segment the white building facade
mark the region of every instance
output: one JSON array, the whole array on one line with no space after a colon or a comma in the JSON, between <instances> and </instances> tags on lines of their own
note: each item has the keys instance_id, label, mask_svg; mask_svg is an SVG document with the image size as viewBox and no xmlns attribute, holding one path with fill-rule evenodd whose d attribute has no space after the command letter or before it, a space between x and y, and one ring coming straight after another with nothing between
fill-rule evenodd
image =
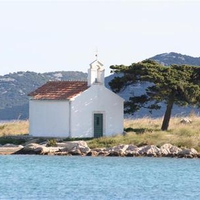
<instances>
[{"instance_id":1,"label":"white building facade","mask_svg":"<svg viewBox=\"0 0 200 200\"><path fill-rule=\"evenodd\" d=\"M107 89L104 85L104 66L97 60L90 64L90 68L88 71L88 82L76 81L65 81L49 82L44 85L33 92L29 94L30 98L29 103L29 122L30 120L29 134L38 137L59 137L82 138L87 138L109 136L123 133L124 109L124 100L119 96Z\"/></svg>"}]
</instances>

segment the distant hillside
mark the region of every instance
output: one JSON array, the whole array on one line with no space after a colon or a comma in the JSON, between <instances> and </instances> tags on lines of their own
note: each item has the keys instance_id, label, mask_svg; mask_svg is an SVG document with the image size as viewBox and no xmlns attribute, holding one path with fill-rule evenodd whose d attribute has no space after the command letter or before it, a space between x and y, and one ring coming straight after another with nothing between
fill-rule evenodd
<instances>
[{"instance_id":1,"label":"distant hillside","mask_svg":"<svg viewBox=\"0 0 200 200\"><path fill-rule=\"evenodd\" d=\"M160 54L150 58L149 59L155 60L157 62L165 66L168 66L174 64L178 64L182 65L184 64L189 65L200 66L200 57L192 57L187 55L183 55L178 53L170 52L172 53L166 53Z\"/></svg>"},{"instance_id":2,"label":"distant hillside","mask_svg":"<svg viewBox=\"0 0 200 200\"><path fill-rule=\"evenodd\" d=\"M26 71L28 72L23 72L11 73L0 77L0 120L26 119L28 119L28 99L27 94L34 90L45 83L50 80L87 80L87 74L82 72L70 71L66 72L66 71L53 72L43 73L38 73L32 72ZM200 58L196 58L176 53L163 53L155 56L149 59L154 60L164 65L179 64L197 65L200 66ZM146 88L148 83L146 84L139 84L134 86L130 86L120 94L123 98L128 99L133 93L138 95L145 91L145 86ZM191 111L190 107L184 108L174 107L176 108L172 110L174 115L178 115L187 113ZM137 112L135 116L140 117L150 114L147 110L143 109ZM157 111L153 112L153 117L159 117L163 115L164 105L162 105L162 109ZM105 78L105 86L109 88L108 82L116 75L112 75Z\"/></svg>"},{"instance_id":3,"label":"distant hillside","mask_svg":"<svg viewBox=\"0 0 200 200\"><path fill-rule=\"evenodd\" d=\"M87 78L87 74L82 72L70 71L67 72L63 71L56 72L40 73L31 72L27 71L28 72L22 72L12 73L2 76L0 76L0 120L23 119L28 119L28 99L27 94L34 90L48 81L53 80L86 80Z\"/></svg>"}]
</instances>

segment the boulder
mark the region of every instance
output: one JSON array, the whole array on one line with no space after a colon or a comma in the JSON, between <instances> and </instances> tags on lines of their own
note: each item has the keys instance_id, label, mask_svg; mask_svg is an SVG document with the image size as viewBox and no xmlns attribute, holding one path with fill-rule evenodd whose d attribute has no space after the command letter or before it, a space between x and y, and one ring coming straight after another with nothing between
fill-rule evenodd
<instances>
[{"instance_id":1,"label":"boulder","mask_svg":"<svg viewBox=\"0 0 200 200\"><path fill-rule=\"evenodd\" d=\"M128 147L125 152L125 156L130 157L135 156L139 156L139 148L135 145L132 144L128 145Z\"/></svg>"},{"instance_id":2,"label":"boulder","mask_svg":"<svg viewBox=\"0 0 200 200\"><path fill-rule=\"evenodd\" d=\"M39 154L44 154L47 155L45 154L50 155L54 155L58 152L60 152L60 147L43 147L42 152Z\"/></svg>"},{"instance_id":3,"label":"boulder","mask_svg":"<svg viewBox=\"0 0 200 200\"><path fill-rule=\"evenodd\" d=\"M177 156L179 153L180 151L181 153L182 149L177 147L178 146L174 146L170 144L165 144L161 146L160 149L162 156Z\"/></svg>"},{"instance_id":4,"label":"boulder","mask_svg":"<svg viewBox=\"0 0 200 200\"><path fill-rule=\"evenodd\" d=\"M55 153L60 151L60 148L58 147L46 147L46 145L43 145L35 143L32 143L28 144L23 148L16 152L16 154L34 154L49 155L55 155Z\"/></svg>"},{"instance_id":5,"label":"boulder","mask_svg":"<svg viewBox=\"0 0 200 200\"><path fill-rule=\"evenodd\" d=\"M198 156L198 152L193 148L189 149L185 148L187 149L184 149L178 153L179 158L180 157L193 158Z\"/></svg>"},{"instance_id":6,"label":"boulder","mask_svg":"<svg viewBox=\"0 0 200 200\"><path fill-rule=\"evenodd\" d=\"M180 123L184 124L188 124L192 123L192 120L188 118L182 118L180 121Z\"/></svg>"},{"instance_id":7,"label":"boulder","mask_svg":"<svg viewBox=\"0 0 200 200\"><path fill-rule=\"evenodd\" d=\"M159 156L161 155L161 151L160 150L157 146L153 145L145 145L147 146L140 147L138 152L139 154L139 155L154 156L154 157Z\"/></svg>"},{"instance_id":8,"label":"boulder","mask_svg":"<svg viewBox=\"0 0 200 200\"><path fill-rule=\"evenodd\" d=\"M112 151L108 152L109 153L105 156L113 156L111 157L118 156L116 157L120 156L124 156L124 154L122 153L117 152L113 151Z\"/></svg>"},{"instance_id":9,"label":"boulder","mask_svg":"<svg viewBox=\"0 0 200 200\"><path fill-rule=\"evenodd\" d=\"M74 147L88 147L87 143L84 141L66 141L68 142L63 142L61 143L57 142L57 146L59 147L63 147L64 148L68 151L72 150Z\"/></svg>"},{"instance_id":10,"label":"boulder","mask_svg":"<svg viewBox=\"0 0 200 200\"><path fill-rule=\"evenodd\" d=\"M98 152L98 156L108 156L109 154L110 153L106 150L103 150Z\"/></svg>"},{"instance_id":11,"label":"boulder","mask_svg":"<svg viewBox=\"0 0 200 200\"><path fill-rule=\"evenodd\" d=\"M10 147L19 148L23 148L23 146L21 145L17 145L8 143L4 145L1 146L4 147Z\"/></svg>"},{"instance_id":12,"label":"boulder","mask_svg":"<svg viewBox=\"0 0 200 200\"><path fill-rule=\"evenodd\" d=\"M98 156L99 152L92 150L85 155L89 156Z\"/></svg>"},{"instance_id":13,"label":"boulder","mask_svg":"<svg viewBox=\"0 0 200 200\"><path fill-rule=\"evenodd\" d=\"M23 147L22 145L18 145L6 144L7 145L2 145L0 148L0 155L6 155L17 154L18 151L22 151L20 150L24 148Z\"/></svg>"},{"instance_id":14,"label":"boulder","mask_svg":"<svg viewBox=\"0 0 200 200\"><path fill-rule=\"evenodd\" d=\"M128 146L126 150L127 151L134 151L139 148L135 145L132 144L128 145Z\"/></svg>"},{"instance_id":15,"label":"boulder","mask_svg":"<svg viewBox=\"0 0 200 200\"><path fill-rule=\"evenodd\" d=\"M120 144L122 145L115 146L111 148L108 148L107 150L109 154L109 156L124 156L125 154L125 152L128 147L128 145L126 145Z\"/></svg>"},{"instance_id":16,"label":"boulder","mask_svg":"<svg viewBox=\"0 0 200 200\"><path fill-rule=\"evenodd\" d=\"M63 151L65 151L71 153L73 155L85 155L89 152L91 151L86 142L84 141L71 141L69 142L61 143L57 143L58 147L64 147L60 150Z\"/></svg>"},{"instance_id":17,"label":"boulder","mask_svg":"<svg viewBox=\"0 0 200 200\"><path fill-rule=\"evenodd\" d=\"M37 138L30 138L29 140L25 142L24 146L25 146L32 143L38 143L39 139ZM45 140L45 142L46 142L46 141Z\"/></svg>"},{"instance_id":18,"label":"boulder","mask_svg":"<svg viewBox=\"0 0 200 200\"><path fill-rule=\"evenodd\" d=\"M4 147L18 147L20 145L17 145L8 143L4 145L2 146Z\"/></svg>"},{"instance_id":19,"label":"boulder","mask_svg":"<svg viewBox=\"0 0 200 200\"><path fill-rule=\"evenodd\" d=\"M77 148L75 148L73 149L69 152L71 155L84 155L81 151L81 150Z\"/></svg>"},{"instance_id":20,"label":"boulder","mask_svg":"<svg viewBox=\"0 0 200 200\"><path fill-rule=\"evenodd\" d=\"M68 143L70 142L58 142L56 143L58 147L64 148L66 147L70 148L68 146L70 145ZM73 147L72 146L72 148L73 148Z\"/></svg>"},{"instance_id":21,"label":"boulder","mask_svg":"<svg viewBox=\"0 0 200 200\"><path fill-rule=\"evenodd\" d=\"M27 145L22 149L21 150L19 153L26 154L44 154L44 152L47 153L47 149L45 148L48 148L42 145L40 145L36 143L31 143Z\"/></svg>"},{"instance_id":22,"label":"boulder","mask_svg":"<svg viewBox=\"0 0 200 200\"><path fill-rule=\"evenodd\" d=\"M95 148L90 151L95 151L99 153L99 152L106 151L107 151L107 148Z\"/></svg>"},{"instance_id":23,"label":"boulder","mask_svg":"<svg viewBox=\"0 0 200 200\"><path fill-rule=\"evenodd\" d=\"M95 148L93 149L86 155L91 156L107 156L109 154L108 149L112 149L110 148Z\"/></svg>"},{"instance_id":24,"label":"boulder","mask_svg":"<svg viewBox=\"0 0 200 200\"><path fill-rule=\"evenodd\" d=\"M78 147L78 149L82 152L80 153L86 154L92 150L88 147Z\"/></svg>"}]
</instances>

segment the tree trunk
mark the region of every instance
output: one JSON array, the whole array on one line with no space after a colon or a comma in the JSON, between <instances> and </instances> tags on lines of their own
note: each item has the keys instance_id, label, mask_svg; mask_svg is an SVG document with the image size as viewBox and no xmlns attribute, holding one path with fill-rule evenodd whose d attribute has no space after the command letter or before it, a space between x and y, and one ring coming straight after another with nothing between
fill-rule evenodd
<instances>
[{"instance_id":1,"label":"tree trunk","mask_svg":"<svg viewBox=\"0 0 200 200\"><path fill-rule=\"evenodd\" d=\"M163 131L168 130L169 122L171 117L171 113L173 106L174 102L174 98L172 97L173 98L169 99L166 109L162 125L161 130Z\"/></svg>"}]
</instances>

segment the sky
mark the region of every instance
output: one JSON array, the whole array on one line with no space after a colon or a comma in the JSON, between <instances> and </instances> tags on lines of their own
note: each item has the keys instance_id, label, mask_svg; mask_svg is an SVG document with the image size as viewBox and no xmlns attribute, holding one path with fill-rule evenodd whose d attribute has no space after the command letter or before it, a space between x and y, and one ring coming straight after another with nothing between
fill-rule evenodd
<instances>
[{"instance_id":1,"label":"sky","mask_svg":"<svg viewBox=\"0 0 200 200\"><path fill-rule=\"evenodd\" d=\"M98 60L104 64L107 76L110 72L109 65L117 65L121 64L128 65L132 63L141 61L161 53L175 52L200 58L200 1L161 0L157 1L145 0L147 1L140 0L136 1L132 0L122 1L117 0L107 1L94 0L88 1L60 1L36 0L34 1L0 0L0 75L21 71L47 72L58 71L80 71L87 72L90 63L96 59L95 55L98 54Z\"/></svg>"}]
</instances>

